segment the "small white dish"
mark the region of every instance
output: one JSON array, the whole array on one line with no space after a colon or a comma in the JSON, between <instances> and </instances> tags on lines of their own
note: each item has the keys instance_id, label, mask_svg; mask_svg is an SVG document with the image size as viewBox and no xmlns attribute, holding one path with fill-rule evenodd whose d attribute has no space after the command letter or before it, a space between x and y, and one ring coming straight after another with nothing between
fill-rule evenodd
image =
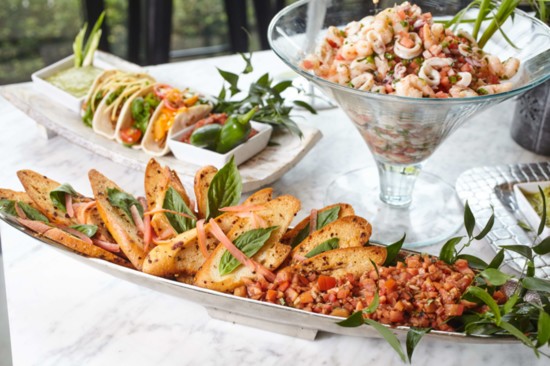
<instances>
[{"instance_id":1,"label":"small white dish","mask_svg":"<svg viewBox=\"0 0 550 366\"><path fill-rule=\"evenodd\" d=\"M251 127L259 132L244 143L236 147L232 150L224 154L222 154L202 148L186 143L180 141L180 138L187 132L195 127L190 126L175 134L168 141L168 145L177 159L201 166L206 165L212 165L218 168L222 167L234 156L236 165L243 163L264 149L268 144L273 128L268 124L251 121Z\"/></svg>"},{"instance_id":2,"label":"small white dish","mask_svg":"<svg viewBox=\"0 0 550 366\"><path fill-rule=\"evenodd\" d=\"M550 186L550 181L544 181L540 182L518 183L513 187L518 207L525 217L528 223L533 229L536 232L540 224L541 218L529 202L524 193L530 193L539 194L539 186L543 189ZM550 227L546 225L541 235L542 238L550 236ZM547 199L547 213L550 206L550 200Z\"/></svg>"},{"instance_id":3,"label":"small white dish","mask_svg":"<svg viewBox=\"0 0 550 366\"><path fill-rule=\"evenodd\" d=\"M52 84L45 79L63 70L68 69L74 66L74 54L55 63L33 73L31 76L33 83L37 90L46 95L58 103L75 112L80 113L81 105L85 97L76 97ZM137 65L126 61L114 55L99 51L94 52L93 66L99 69L104 70L117 69L129 72L143 72L143 69Z\"/></svg>"}]
</instances>

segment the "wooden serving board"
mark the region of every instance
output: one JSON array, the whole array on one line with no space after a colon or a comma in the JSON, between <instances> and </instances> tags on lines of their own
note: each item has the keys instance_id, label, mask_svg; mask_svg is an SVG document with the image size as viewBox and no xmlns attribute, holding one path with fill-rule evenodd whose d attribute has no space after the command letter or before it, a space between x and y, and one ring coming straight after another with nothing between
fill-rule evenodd
<instances>
[{"instance_id":1,"label":"wooden serving board","mask_svg":"<svg viewBox=\"0 0 550 366\"><path fill-rule=\"evenodd\" d=\"M34 89L32 83L21 83L7 86L0 88L0 95L29 116L46 129L48 137L57 134L71 142L118 163L143 171L151 156L142 151L129 148L94 133L92 129L83 124L80 117L70 110L58 104L47 96ZM321 132L316 128L300 125L303 135L302 139L286 133L275 134L272 139L277 144L266 148L260 153L238 167L243 180L243 192L249 192L272 183L281 177L301 160L322 137ZM177 159L171 154L156 159L161 163L169 166L178 172L182 180L192 182L197 166Z\"/></svg>"}]
</instances>

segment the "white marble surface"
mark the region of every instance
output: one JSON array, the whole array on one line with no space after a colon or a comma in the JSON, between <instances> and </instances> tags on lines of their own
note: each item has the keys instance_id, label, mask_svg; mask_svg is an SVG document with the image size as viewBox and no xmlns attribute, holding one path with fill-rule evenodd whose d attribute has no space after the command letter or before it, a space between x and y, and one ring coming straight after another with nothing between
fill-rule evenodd
<instances>
[{"instance_id":1,"label":"white marble surface","mask_svg":"<svg viewBox=\"0 0 550 366\"><path fill-rule=\"evenodd\" d=\"M198 305L124 282L82 265L32 240L2 224L1 228L13 357L14 365L110 365L114 364L151 365L287 365L346 365L350 364L397 365L402 362L383 340L320 334L316 341L307 341L210 319L204 309ZM44 140L32 120L0 98L0 168L2 172L0 186L16 189L20 187L15 174L18 169L34 169L62 182L70 182L79 190L88 194L87 170L97 168L129 191L142 193L142 173L118 165L58 137L48 141ZM304 212L318 206L330 181L340 173L374 163L365 145L341 111L331 110L305 120L321 129L325 137L304 160L274 185L276 192L294 194L302 200ZM514 102L507 102L476 117L450 137L426 164L425 169L453 183L462 171L477 166L550 160L530 153L515 144L509 135ZM418 347L413 360L414 365L548 365L548 359L536 360L531 351L520 345L468 345L424 339ZM214 66L237 72L243 68L237 56L152 67L151 72L161 80L194 87L215 94L221 83ZM276 74L287 69L270 51L254 55L255 77L266 71ZM481 243L471 250L488 259L493 253ZM439 247L433 246L425 250L436 254ZM0 366L3 362L4 350L0 350Z\"/></svg>"}]
</instances>

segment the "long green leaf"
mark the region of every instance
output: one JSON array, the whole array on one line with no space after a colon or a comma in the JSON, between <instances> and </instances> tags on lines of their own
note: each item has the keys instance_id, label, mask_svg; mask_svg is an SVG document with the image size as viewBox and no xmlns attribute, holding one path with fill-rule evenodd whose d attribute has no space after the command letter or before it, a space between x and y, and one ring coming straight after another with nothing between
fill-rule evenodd
<instances>
[{"instance_id":1,"label":"long green leaf","mask_svg":"<svg viewBox=\"0 0 550 366\"><path fill-rule=\"evenodd\" d=\"M489 233L493 226L495 221L495 217L494 212L490 217L485 226L479 234L475 236L476 241L477 240L480 240L486 236Z\"/></svg>"},{"instance_id":2,"label":"long green leaf","mask_svg":"<svg viewBox=\"0 0 550 366\"><path fill-rule=\"evenodd\" d=\"M403 362L407 362L407 358L403 350L400 342L398 339L389 328L371 319L365 318L364 322L369 325L376 329L397 353Z\"/></svg>"},{"instance_id":3,"label":"long green leaf","mask_svg":"<svg viewBox=\"0 0 550 366\"><path fill-rule=\"evenodd\" d=\"M421 328L411 327L407 333L406 343L407 353L408 359L410 364L412 361L412 357L414 350L420 341L423 337L432 330L429 328Z\"/></svg>"},{"instance_id":4,"label":"long green leaf","mask_svg":"<svg viewBox=\"0 0 550 366\"><path fill-rule=\"evenodd\" d=\"M479 258L475 256L467 254L461 254L457 256L457 259L462 259L467 260L470 267L483 270L487 268L489 266L486 262Z\"/></svg>"},{"instance_id":5,"label":"long green leaf","mask_svg":"<svg viewBox=\"0 0 550 366\"><path fill-rule=\"evenodd\" d=\"M399 240L387 246L386 247L386 259L383 265L388 266L394 264L395 260L397 257L401 249L406 238L406 234L404 234L402 238Z\"/></svg>"},{"instance_id":6,"label":"long green leaf","mask_svg":"<svg viewBox=\"0 0 550 366\"><path fill-rule=\"evenodd\" d=\"M540 255L544 255L550 253L550 237L548 237L543 240L537 245L532 248L535 253Z\"/></svg>"},{"instance_id":7,"label":"long green leaf","mask_svg":"<svg viewBox=\"0 0 550 366\"><path fill-rule=\"evenodd\" d=\"M488 266L488 268L496 268L498 269L501 265L504 259L504 249L501 249L495 256L491 261Z\"/></svg>"},{"instance_id":8,"label":"long green leaf","mask_svg":"<svg viewBox=\"0 0 550 366\"><path fill-rule=\"evenodd\" d=\"M508 332L520 340L528 346L532 348L536 351L532 342L524 333L517 328L511 324L505 321L501 321L499 325L500 327Z\"/></svg>"},{"instance_id":9,"label":"long green leaf","mask_svg":"<svg viewBox=\"0 0 550 366\"><path fill-rule=\"evenodd\" d=\"M546 344L550 341L550 315L543 310L545 309L541 309L539 315L537 325L537 346L539 347Z\"/></svg>"},{"instance_id":10,"label":"long green leaf","mask_svg":"<svg viewBox=\"0 0 550 366\"><path fill-rule=\"evenodd\" d=\"M18 216L16 211L15 208L15 201L6 199L0 199L0 212L3 212L9 215L16 217Z\"/></svg>"},{"instance_id":11,"label":"long green leaf","mask_svg":"<svg viewBox=\"0 0 550 366\"><path fill-rule=\"evenodd\" d=\"M33 220L40 221L45 223L49 223L49 222L48 218L41 213L36 209L24 202L20 201L16 203L23 211L27 217L28 219Z\"/></svg>"},{"instance_id":12,"label":"long green leaf","mask_svg":"<svg viewBox=\"0 0 550 366\"><path fill-rule=\"evenodd\" d=\"M521 280L522 284L526 289L537 291L540 291L550 293L550 281L534 277L528 277Z\"/></svg>"},{"instance_id":13,"label":"long green leaf","mask_svg":"<svg viewBox=\"0 0 550 366\"><path fill-rule=\"evenodd\" d=\"M331 208L318 211L317 216L316 223L316 231L335 221L338 219L341 206L337 205ZM294 247L301 243L305 238L309 236L310 228L310 224L308 223L298 233L293 239L290 246Z\"/></svg>"},{"instance_id":14,"label":"long green leaf","mask_svg":"<svg viewBox=\"0 0 550 366\"><path fill-rule=\"evenodd\" d=\"M532 250L530 247L522 245L504 245L499 247L503 248L503 249L515 252L523 256L528 259L532 260L533 259Z\"/></svg>"},{"instance_id":15,"label":"long green leaf","mask_svg":"<svg viewBox=\"0 0 550 366\"><path fill-rule=\"evenodd\" d=\"M544 192L540 186L538 186L539 192L541 196L542 204L541 220L537 231L537 235L540 236L542 233L544 229L546 222L547 209L546 202L546 196Z\"/></svg>"},{"instance_id":16,"label":"long green leaf","mask_svg":"<svg viewBox=\"0 0 550 366\"><path fill-rule=\"evenodd\" d=\"M507 282L512 276L506 274L502 272L497 269L492 268L488 268L479 273L481 277L482 277L489 283L493 286L500 286Z\"/></svg>"},{"instance_id":17,"label":"long green leaf","mask_svg":"<svg viewBox=\"0 0 550 366\"><path fill-rule=\"evenodd\" d=\"M103 23L106 14L104 10L98 18L88 36L88 38L83 52L84 58L91 52L93 55L93 53L97 47L97 45L96 44L94 48L94 36L95 38L98 33L101 35L101 31L100 29ZM98 44L99 43L99 39L98 38L97 43Z\"/></svg>"},{"instance_id":18,"label":"long green leaf","mask_svg":"<svg viewBox=\"0 0 550 366\"><path fill-rule=\"evenodd\" d=\"M99 228L95 225L92 225L81 224L77 225L73 225L69 227L82 233L88 237L90 238L94 236Z\"/></svg>"},{"instance_id":19,"label":"long green leaf","mask_svg":"<svg viewBox=\"0 0 550 366\"><path fill-rule=\"evenodd\" d=\"M361 311L357 311L344 320L336 323L339 324L337 325L344 327L358 327L364 324L363 312Z\"/></svg>"},{"instance_id":20,"label":"long green leaf","mask_svg":"<svg viewBox=\"0 0 550 366\"><path fill-rule=\"evenodd\" d=\"M473 229L474 231L476 221L474 216L469 206L469 204L467 200L465 204L464 217L464 225L469 238L473 238Z\"/></svg>"},{"instance_id":21,"label":"long green leaf","mask_svg":"<svg viewBox=\"0 0 550 366\"><path fill-rule=\"evenodd\" d=\"M469 286L466 292L476 297L482 301L490 308L493 313L495 320L495 325L500 325L501 321L501 315L500 310L496 302L484 289L474 286Z\"/></svg>"},{"instance_id":22,"label":"long green leaf","mask_svg":"<svg viewBox=\"0 0 550 366\"><path fill-rule=\"evenodd\" d=\"M479 31L481 24L489 12L489 9L491 4L491 0L481 0L481 2L479 8L479 12L475 22L474 27L472 34L473 38L477 39Z\"/></svg>"},{"instance_id":23,"label":"long green leaf","mask_svg":"<svg viewBox=\"0 0 550 366\"><path fill-rule=\"evenodd\" d=\"M375 312L377 309L379 305L379 294L377 290L372 301L367 308L362 311L367 314L371 314Z\"/></svg>"},{"instance_id":24,"label":"long green leaf","mask_svg":"<svg viewBox=\"0 0 550 366\"><path fill-rule=\"evenodd\" d=\"M439 257L441 260L448 264L453 264L456 260L456 250L455 248L458 243L464 238L462 237L456 237L450 239L445 243L440 252Z\"/></svg>"}]
</instances>

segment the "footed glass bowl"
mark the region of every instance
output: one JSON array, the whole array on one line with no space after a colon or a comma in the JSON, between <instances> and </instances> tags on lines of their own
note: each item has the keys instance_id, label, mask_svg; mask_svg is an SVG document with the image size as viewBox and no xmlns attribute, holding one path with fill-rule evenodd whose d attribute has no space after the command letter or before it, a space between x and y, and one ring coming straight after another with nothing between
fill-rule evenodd
<instances>
[{"instance_id":1,"label":"footed glass bowl","mask_svg":"<svg viewBox=\"0 0 550 366\"><path fill-rule=\"evenodd\" d=\"M550 27L519 10L503 26L503 31L519 49L513 48L498 31L483 50L504 60L512 56L521 60L521 67L517 75L511 80L514 84L512 90L504 93L465 98L435 99L402 97L365 92L325 80L301 68L299 63L307 54L312 53L325 35L328 26L342 27L353 20L359 20L368 15L374 15L378 10L393 6L395 2L381 0L377 6L370 1L302 0L285 8L273 18L268 33L270 44L274 52L292 69L319 87L338 104L353 122L369 148L377 164L378 184L374 184L376 172L361 170L348 173L334 181L328 189L326 202L349 202L373 224L373 241L391 243L407 233L406 245L410 247L433 244L451 236L462 224L462 207L458 202L453 188L435 176L421 172L422 164L453 131L475 114L538 85L550 78ZM431 12L435 19L449 19L469 2L459 1L440 2L427 0L413 2L421 7L423 12ZM477 14L477 8L468 13L467 18L474 18ZM470 31L471 24L461 24L459 28ZM418 176L421 181L415 187Z\"/></svg>"}]
</instances>

